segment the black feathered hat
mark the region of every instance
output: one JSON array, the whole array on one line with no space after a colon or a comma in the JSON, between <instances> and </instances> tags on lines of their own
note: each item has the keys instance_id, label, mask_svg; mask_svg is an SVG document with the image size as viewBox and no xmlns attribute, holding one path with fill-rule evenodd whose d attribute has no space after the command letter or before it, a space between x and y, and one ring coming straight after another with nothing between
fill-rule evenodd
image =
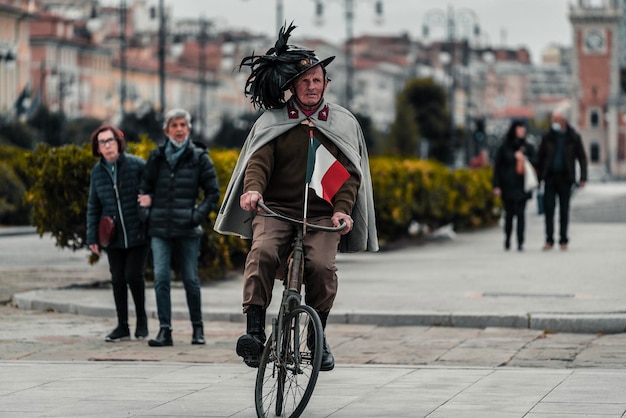
<instances>
[{"instance_id":1,"label":"black feathered hat","mask_svg":"<svg viewBox=\"0 0 626 418\"><path fill-rule=\"evenodd\" d=\"M296 78L313 67L320 65L324 68L336 57L334 55L321 61L314 51L287 44L292 31L297 27L292 24L286 29L284 25L280 30L275 46L267 51L265 55L251 55L242 59L239 68L246 66L251 67L251 73L246 82L244 94L251 97L251 101L255 107L267 109L281 108L285 105L284 93Z\"/></svg>"}]
</instances>

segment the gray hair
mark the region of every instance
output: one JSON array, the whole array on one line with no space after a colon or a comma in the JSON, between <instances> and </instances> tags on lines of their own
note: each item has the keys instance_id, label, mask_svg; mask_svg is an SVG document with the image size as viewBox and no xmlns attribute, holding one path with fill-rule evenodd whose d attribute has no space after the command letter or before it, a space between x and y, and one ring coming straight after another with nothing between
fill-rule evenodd
<instances>
[{"instance_id":1,"label":"gray hair","mask_svg":"<svg viewBox=\"0 0 626 418\"><path fill-rule=\"evenodd\" d=\"M163 124L163 129L167 129L171 120L176 119L185 118L190 129L192 126L191 121L191 117L190 113L186 110L181 108L175 108L177 109L172 109L165 114Z\"/></svg>"},{"instance_id":2,"label":"gray hair","mask_svg":"<svg viewBox=\"0 0 626 418\"><path fill-rule=\"evenodd\" d=\"M566 120L569 121L571 116L571 111L572 111L571 107L569 103L565 103L558 106L553 111L551 116L560 115Z\"/></svg>"}]
</instances>

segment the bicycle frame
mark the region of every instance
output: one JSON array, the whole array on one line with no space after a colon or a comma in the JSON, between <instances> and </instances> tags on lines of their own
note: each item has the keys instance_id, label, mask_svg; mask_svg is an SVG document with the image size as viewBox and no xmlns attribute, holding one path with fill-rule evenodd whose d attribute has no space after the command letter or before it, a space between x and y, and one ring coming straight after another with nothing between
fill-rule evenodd
<instances>
[{"instance_id":1,"label":"bicycle frame","mask_svg":"<svg viewBox=\"0 0 626 418\"><path fill-rule=\"evenodd\" d=\"M306 406L315 386L321 363L323 331L321 322L316 311L310 307L302 304L301 289L304 277L304 254L303 241L307 230L337 232L345 227L345 223L336 228L312 224L277 213L270 209L262 202L258 202L259 207L264 211L260 216L276 217L294 226L293 248L288 258L287 273L283 280L284 290L278 314L272 321L272 331L267 341L257 376L255 405L259 416L267 416L269 409L274 409L274 414L282 416L292 407L294 412L287 416L293 418L300 416ZM300 386L301 380L306 381L306 388ZM272 377L266 380L266 372ZM268 393L264 392L268 384Z\"/></svg>"}]
</instances>

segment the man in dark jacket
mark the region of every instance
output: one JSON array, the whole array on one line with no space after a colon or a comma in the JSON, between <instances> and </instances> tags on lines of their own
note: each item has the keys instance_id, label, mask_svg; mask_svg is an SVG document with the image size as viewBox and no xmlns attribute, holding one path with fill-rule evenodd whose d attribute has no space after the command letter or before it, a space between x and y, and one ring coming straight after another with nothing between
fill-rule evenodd
<instances>
[{"instance_id":1,"label":"man in dark jacket","mask_svg":"<svg viewBox=\"0 0 626 418\"><path fill-rule=\"evenodd\" d=\"M201 239L203 232L201 224L216 207L219 197L219 188L215 169L206 149L193 144L189 138L191 128L190 115L185 109L173 109L166 114L163 127L164 132L168 139L163 145L152 151L148 160L141 180L139 202L148 220L154 266L155 291L160 330L156 338L149 341L150 346L173 346L171 331L171 305L170 294L172 257L176 257L176 265L179 270L185 289L188 308L193 331L191 344L205 344L201 307L201 294L197 266ZM200 189L203 193L203 200L197 205Z\"/></svg>"},{"instance_id":2,"label":"man in dark jacket","mask_svg":"<svg viewBox=\"0 0 626 418\"><path fill-rule=\"evenodd\" d=\"M564 114L556 111L552 116L552 127L543 137L538 153L539 180L545 182L544 202L545 216L545 243L542 249L549 250L554 246L554 216L556 204L556 196L559 196L560 222L560 236L559 243L562 250L566 250L569 242L568 234L569 206L572 189L576 181L576 160L580 166L580 174L579 187L584 187L587 177L587 159L580 135L568 123Z\"/></svg>"}]
</instances>

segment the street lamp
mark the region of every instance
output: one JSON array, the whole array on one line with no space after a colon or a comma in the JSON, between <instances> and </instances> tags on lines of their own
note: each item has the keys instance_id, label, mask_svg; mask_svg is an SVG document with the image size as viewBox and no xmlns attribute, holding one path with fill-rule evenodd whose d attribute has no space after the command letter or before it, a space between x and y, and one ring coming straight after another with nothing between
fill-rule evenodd
<instances>
[{"instance_id":1,"label":"street lamp","mask_svg":"<svg viewBox=\"0 0 626 418\"><path fill-rule=\"evenodd\" d=\"M450 60L447 67L449 80L448 86L449 90L449 122L451 151L454 147L456 134L455 111L455 96L457 84L457 76L455 68L460 61L464 68L463 75L466 99L465 110L466 152L466 158L469 162L472 152L471 147L473 143L470 139L471 107L471 76L468 69L471 37L477 38L480 34L480 28L477 15L473 10L465 8L454 9L450 4L446 11L439 9L430 10L424 15L422 29L423 37L428 38L430 31L430 25L446 26L447 44ZM461 45L462 49L460 59L456 50L457 43ZM465 33L458 33L457 28L466 29Z\"/></svg>"},{"instance_id":2,"label":"street lamp","mask_svg":"<svg viewBox=\"0 0 626 418\"><path fill-rule=\"evenodd\" d=\"M346 71L346 106L349 110L352 104L353 94L353 78L354 74L353 57L353 34L354 12L354 4L356 0L343 0L344 2L346 26L346 42L345 49ZM380 21L383 13L383 6L382 0L377 0L375 3L375 11L378 18L377 21ZM316 17L321 22L323 11L323 4L322 0L316 0Z\"/></svg>"}]
</instances>

